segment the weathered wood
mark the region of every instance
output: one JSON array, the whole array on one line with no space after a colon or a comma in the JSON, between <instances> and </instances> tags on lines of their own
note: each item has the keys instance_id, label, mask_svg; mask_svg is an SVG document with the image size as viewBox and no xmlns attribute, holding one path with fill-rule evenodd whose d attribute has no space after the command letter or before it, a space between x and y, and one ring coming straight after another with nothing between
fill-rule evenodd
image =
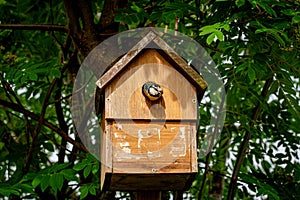
<instances>
[{"instance_id":1,"label":"weathered wood","mask_svg":"<svg viewBox=\"0 0 300 200\"><path fill-rule=\"evenodd\" d=\"M111 68L97 81L96 85L101 89L105 87L112 79L114 79L117 74L122 71L123 68L139 53L156 37L158 36L152 32L149 32L146 37L145 37L137 44L123 57Z\"/></svg>"},{"instance_id":2,"label":"weathered wood","mask_svg":"<svg viewBox=\"0 0 300 200\"><path fill-rule=\"evenodd\" d=\"M192 67L187 64L185 60L178 55L166 42L159 37L157 37L152 40L160 47L163 47L164 53L166 53L167 57L168 55L173 62L174 60L175 65L173 66L175 67L180 71L181 71L184 76L186 77L196 86L200 93L205 92L203 91L207 88L207 84L199 74L199 73L195 71Z\"/></svg>"},{"instance_id":3,"label":"weathered wood","mask_svg":"<svg viewBox=\"0 0 300 200\"><path fill-rule=\"evenodd\" d=\"M181 190L186 189L187 182L191 182L198 170L197 166L196 137L196 121L192 122L181 122L171 121L161 122L127 121L125 120L116 122L108 120L107 125L109 127L106 134L110 134L112 148L111 152L106 152L105 156L112 160L113 169L109 168L104 168L101 170L108 170L101 174L105 179L102 183L102 187L106 187L111 190L137 190L142 190L146 188L150 190Z\"/></svg>"},{"instance_id":4,"label":"weathered wood","mask_svg":"<svg viewBox=\"0 0 300 200\"><path fill-rule=\"evenodd\" d=\"M101 174L100 181L101 187L102 189L105 181L106 180L110 180L111 177L109 177L112 172L112 157L109 155L112 155L112 147L113 149L111 142L111 130L112 126L108 124L108 122L104 120L101 121L101 126L103 131L100 136L101 144L101 153L100 157L101 163Z\"/></svg>"},{"instance_id":5,"label":"weathered wood","mask_svg":"<svg viewBox=\"0 0 300 200\"><path fill-rule=\"evenodd\" d=\"M206 82L191 67L154 33L151 32L98 80L97 84L104 93L104 107L101 125L103 131L101 141L101 186L104 190L139 191L140 199L145 198L150 190L149 195L156 199L159 190L185 190L190 186L198 170L197 157L197 152L198 92L203 93L206 87ZM142 95L142 87L144 83L149 81L155 82L163 88L163 95L158 101L149 101ZM160 49L145 49L151 42L155 43Z\"/></svg>"},{"instance_id":6,"label":"weathered wood","mask_svg":"<svg viewBox=\"0 0 300 200\"><path fill-rule=\"evenodd\" d=\"M177 169L177 172L190 172L191 170L190 162L191 156L191 145L190 147L191 137L191 123L165 122L151 122L150 124L142 122L125 122L119 121L118 124L114 123L112 128L113 158L114 171L118 170L120 171L127 172L134 171L134 169L139 169L139 172L152 173L153 168L154 170L159 173L161 168L168 166L169 169ZM132 166L128 165L122 165L122 163L132 163ZM120 166L124 166L125 168L119 167Z\"/></svg>"},{"instance_id":7,"label":"weathered wood","mask_svg":"<svg viewBox=\"0 0 300 200\"><path fill-rule=\"evenodd\" d=\"M111 80L113 80L132 60L134 58L148 45L152 42L154 42L160 50L164 51L165 55L169 57L170 59L175 61L177 69L183 73L184 73L187 78L192 82L199 91L198 92L203 94L207 86L207 84L199 74L180 57L173 49L154 32L150 31L146 36L141 39L139 43L138 43L123 57L110 69L98 80L96 84L101 90L105 88Z\"/></svg>"},{"instance_id":8,"label":"weathered wood","mask_svg":"<svg viewBox=\"0 0 300 200\"><path fill-rule=\"evenodd\" d=\"M133 191L142 191L147 189L152 191L175 190L185 190L189 188L191 183L195 177L196 173L184 174L186 173L178 173L170 174L172 173L156 174L136 174L120 173L115 174L106 174L108 178L111 175L111 179L106 179L105 189L110 190ZM109 184L109 180L110 182L115 184Z\"/></svg>"}]
</instances>

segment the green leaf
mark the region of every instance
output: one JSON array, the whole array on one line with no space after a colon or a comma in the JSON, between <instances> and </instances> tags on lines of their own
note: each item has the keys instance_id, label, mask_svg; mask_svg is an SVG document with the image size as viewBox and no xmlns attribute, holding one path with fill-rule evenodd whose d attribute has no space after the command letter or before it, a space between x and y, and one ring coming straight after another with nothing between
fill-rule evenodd
<instances>
[{"instance_id":1,"label":"green leaf","mask_svg":"<svg viewBox=\"0 0 300 200\"><path fill-rule=\"evenodd\" d=\"M250 83L253 83L254 82L256 78L256 74L254 69L252 68L248 68L248 76L250 80Z\"/></svg>"},{"instance_id":2,"label":"green leaf","mask_svg":"<svg viewBox=\"0 0 300 200\"><path fill-rule=\"evenodd\" d=\"M268 5L268 4L263 1L257 1L258 5L264 9L267 13L275 17L277 17L277 16L276 12L272 9L272 7Z\"/></svg>"},{"instance_id":3,"label":"green leaf","mask_svg":"<svg viewBox=\"0 0 300 200\"><path fill-rule=\"evenodd\" d=\"M49 180L49 184L52 189L56 192L57 190L57 185L56 178L57 174L52 174L51 176L50 174Z\"/></svg>"},{"instance_id":4,"label":"green leaf","mask_svg":"<svg viewBox=\"0 0 300 200\"><path fill-rule=\"evenodd\" d=\"M230 31L230 25L228 24L224 24L222 28L224 28L224 30L229 31Z\"/></svg>"},{"instance_id":5,"label":"green leaf","mask_svg":"<svg viewBox=\"0 0 300 200\"><path fill-rule=\"evenodd\" d=\"M136 14L132 14L128 16L132 19L129 20L133 23L138 23L139 21L139 19L137 15Z\"/></svg>"},{"instance_id":6,"label":"green leaf","mask_svg":"<svg viewBox=\"0 0 300 200\"><path fill-rule=\"evenodd\" d=\"M55 175L55 181L57 185L58 190L61 190L63 186L64 181L63 174L59 174L61 173L57 174L53 174L54 177Z\"/></svg>"},{"instance_id":7,"label":"green leaf","mask_svg":"<svg viewBox=\"0 0 300 200\"><path fill-rule=\"evenodd\" d=\"M249 66L249 62L245 62L243 63L236 68L236 73L237 73L243 70Z\"/></svg>"},{"instance_id":8,"label":"green leaf","mask_svg":"<svg viewBox=\"0 0 300 200\"><path fill-rule=\"evenodd\" d=\"M38 75L34 73L30 73L28 74L29 80L37 81L38 79Z\"/></svg>"},{"instance_id":9,"label":"green leaf","mask_svg":"<svg viewBox=\"0 0 300 200\"><path fill-rule=\"evenodd\" d=\"M284 9L286 10L281 10L280 12L286 15L291 16L295 16L296 12L294 10L290 9Z\"/></svg>"},{"instance_id":10,"label":"green leaf","mask_svg":"<svg viewBox=\"0 0 300 200\"><path fill-rule=\"evenodd\" d=\"M49 178L51 178L47 175L43 175L45 176L42 176L40 184L42 192L44 192L47 188L48 186L49 188L50 182Z\"/></svg>"},{"instance_id":11,"label":"green leaf","mask_svg":"<svg viewBox=\"0 0 300 200\"><path fill-rule=\"evenodd\" d=\"M266 28L260 28L262 29L257 29L255 32L255 34L258 34L264 32L266 32L270 29Z\"/></svg>"},{"instance_id":12,"label":"green leaf","mask_svg":"<svg viewBox=\"0 0 300 200\"><path fill-rule=\"evenodd\" d=\"M124 15L122 14L117 13L115 14L114 15L114 21L117 22L122 22L124 19Z\"/></svg>"},{"instance_id":13,"label":"green leaf","mask_svg":"<svg viewBox=\"0 0 300 200\"><path fill-rule=\"evenodd\" d=\"M278 197L278 192L273 187L268 184L262 183L258 184L260 185L260 188L258 188L258 192L262 194L267 194L271 195L274 199L279 200L280 200L279 195Z\"/></svg>"},{"instance_id":14,"label":"green leaf","mask_svg":"<svg viewBox=\"0 0 300 200\"><path fill-rule=\"evenodd\" d=\"M248 0L251 4L253 8L254 6L254 9L257 5L257 0Z\"/></svg>"},{"instance_id":15,"label":"green leaf","mask_svg":"<svg viewBox=\"0 0 300 200\"><path fill-rule=\"evenodd\" d=\"M284 34L277 30L273 29L265 28L260 28L262 29L257 29L255 32L255 34L257 34L265 32L276 40L283 46L285 46L285 42L281 37L279 34L281 33L283 36ZM287 37L286 35L285 37Z\"/></svg>"},{"instance_id":16,"label":"green leaf","mask_svg":"<svg viewBox=\"0 0 300 200\"><path fill-rule=\"evenodd\" d=\"M244 5L245 4L245 0L236 0L235 2L238 8L239 7L240 7Z\"/></svg>"},{"instance_id":17,"label":"green leaf","mask_svg":"<svg viewBox=\"0 0 300 200\"><path fill-rule=\"evenodd\" d=\"M58 69L54 68L50 70L50 75L55 76L53 77L60 78L61 77L61 73Z\"/></svg>"},{"instance_id":18,"label":"green leaf","mask_svg":"<svg viewBox=\"0 0 300 200\"><path fill-rule=\"evenodd\" d=\"M296 23L300 23L300 16L299 15L295 15L292 19L292 23L295 24Z\"/></svg>"},{"instance_id":19,"label":"green leaf","mask_svg":"<svg viewBox=\"0 0 300 200\"><path fill-rule=\"evenodd\" d=\"M177 12L175 11L166 11L168 12L164 12L163 11L162 16L167 24L168 23L174 22L177 16Z\"/></svg>"},{"instance_id":20,"label":"green leaf","mask_svg":"<svg viewBox=\"0 0 300 200\"><path fill-rule=\"evenodd\" d=\"M206 41L209 46L213 41L216 35L214 34L216 33L212 33L207 37Z\"/></svg>"},{"instance_id":21,"label":"green leaf","mask_svg":"<svg viewBox=\"0 0 300 200\"><path fill-rule=\"evenodd\" d=\"M94 185L93 186L89 188L89 193L93 195L96 195L96 189Z\"/></svg>"},{"instance_id":22,"label":"green leaf","mask_svg":"<svg viewBox=\"0 0 300 200\"><path fill-rule=\"evenodd\" d=\"M20 196L20 192L14 189L5 187L1 187L3 188L0 188L0 194L5 196L8 197L12 195Z\"/></svg>"},{"instance_id":23,"label":"green leaf","mask_svg":"<svg viewBox=\"0 0 300 200\"><path fill-rule=\"evenodd\" d=\"M286 155L282 153L278 153L274 156L277 158L282 159L286 157Z\"/></svg>"},{"instance_id":24,"label":"green leaf","mask_svg":"<svg viewBox=\"0 0 300 200\"><path fill-rule=\"evenodd\" d=\"M43 146L44 148L51 152L54 152L54 149L53 144L52 144L48 142L46 143L44 143Z\"/></svg>"},{"instance_id":25,"label":"green leaf","mask_svg":"<svg viewBox=\"0 0 300 200\"><path fill-rule=\"evenodd\" d=\"M17 184L16 183L15 187L22 191L24 193L34 194L33 187L31 185L27 184L19 184L21 183Z\"/></svg>"},{"instance_id":26,"label":"green leaf","mask_svg":"<svg viewBox=\"0 0 300 200\"><path fill-rule=\"evenodd\" d=\"M59 163L55 163L54 165L47 168L45 169L47 169L47 173L55 173L63 169L67 168L70 164L71 163L65 163L61 164Z\"/></svg>"},{"instance_id":27,"label":"green leaf","mask_svg":"<svg viewBox=\"0 0 300 200\"><path fill-rule=\"evenodd\" d=\"M223 33L221 31L217 30L214 32L218 39L218 40L223 41L224 37Z\"/></svg>"},{"instance_id":28,"label":"green leaf","mask_svg":"<svg viewBox=\"0 0 300 200\"><path fill-rule=\"evenodd\" d=\"M135 11L138 12L144 12L144 9L139 7L136 5L132 5L130 8Z\"/></svg>"},{"instance_id":29,"label":"green leaf","mask_svg":"<svg viewBox=\"0 0 300 200\"><path fill-rule=\"evenodd\" d=\"M72 169L65 169L60 172L60 173L64 175L64 178L68 180L69 181L73 180L77 180L76 173L77 172Z\"/></svg>"},{"instance_id":30,"label":"green leaf","mask_svg":"<svg viewBox=\"0 0 300 200\"><path fill-rule=\"evenodd\" d=\"M83 185L85 186L80 187L80 199L81 199L85 198L88 194L89 191L89 187L87 185Z\"/></svg>"},{"instance_id":31,"label":"green leaf","mask_svg":"<svg viewBox=\"0 0 300 200\"><path fill-rule=\"evenodd\" d=\"M99 163L95 163L97 164L93 164L92 171L92 172L94 175L98 172L100 167Z\"/></svg>"},{"instance_id":32,"label":"green leaf","mask_svg":"<svg viewBox=\"0 0 300 200\"><path fill-rule=\"evenodd\" d=\"M92 154L88 154L86 155L88 160L91 162L98 162L98 161Z\"/></svg>"},{"instance_id":33,"label":"green leaf","mask_svg":"<svg viewBox=\"0 0 300 200\"><path fill-rule=\"evenodd\" d=\"M200 29L201 33L200 31L200 37L202 35L206 35L212 33L213 33L217 30L216 29L211 27L211 26L207 27L204 27Z\"/></svg>"},{"instance_id":34,"label":"green leaf","mask_svg":"<svg viewBox=\"0 0 300 200\"><path fill-rule=\"evenodd\" d=\"M28 82L28 78L27 75L24 74L21 78L20 83L23 84L27 83Z\"/></svg>"},{"instance_id":35,"label":"green leaf","mask_svg":"<svg viewBox=\"0 0 300 200\"><path fill-rule=\"evenodd\" d=\"M91 163L90 165L87 165L86 168L85 167L83 174L85 179L86 178L87 178L91 172L92 168L92 167Z\"/></svg>"},{"instance_id":36,"label":"green leaf","mask_svg":"<svg viewBox=\"0 0 300 200\"><path fill-rule=\"evenodd\" d=\"M273 81L275 82L272 82L271 89L270 87L269 94L277 93L276 92L278 91L279 87L279 85L277 81Z\"/></svg>"},{"instance_id":37,"label":"green leaf","mask_svg":"<svg viewBox=\"0 0 300 200\"><path fill-rule=\"evenodd\" d=\"M249 175L244 173L242 173L239 175L241 179L245 182L255 184L257 184L257 180L253 175Z\"/></svg>"},{"instance_id":38,"label":"green leaf","mask_svg":"<svg viewBox=\"0 0 300 200\"><path fill-rule=\"evenodd\" d=\"M41 179L42 179L41 175L37 175L33 180L32 183L33 188L35 188L41 183Z\"/></svg>"},{"instance_id":39,"label":"green leaf","mask_svg":"<svg viewBox=\"0 0 300 200\"><path fill-rule=\"evenodd\" d=\"M87 163L83 162L79 162L81 163L77 163L73 168L74 170L79 171L86 167L87 165Z\"/></svg>"},{"instance_id":40,"label":"green leaf","mask_svg":"<svg viewBox=\"0 0 300 200\"><path fill-rule=\"evenodd\" d=\"M4 146L5 148L5 143L4 142L0 142L0 152L3 148Z\"/></svg>"},{"instance_id":41,"label":"green leaf","mask_svg":"<svg viewBox=\"0 0 300 200\"><path fill-rule=\"evenodd\" d=\"M160 12L152 12L149 17L149 20L154 21L158 20L161 16L163 14Z\"/></svg>"}]
</instances>

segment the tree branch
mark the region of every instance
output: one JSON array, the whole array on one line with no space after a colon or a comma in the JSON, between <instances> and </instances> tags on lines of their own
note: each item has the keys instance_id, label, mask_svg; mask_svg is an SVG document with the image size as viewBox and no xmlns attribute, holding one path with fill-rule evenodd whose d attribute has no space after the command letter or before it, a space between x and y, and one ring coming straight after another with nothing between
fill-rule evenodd
<instances>
[{"instance_id":1,"label":"tree branch","mask_svg":"<svg viewBox=\"0 0 300 200\"><path fill-rule=\"evenodd\" d=\"M53 124L44 119L43 118L42 124L49 128L53 131L59 134L62 138L66 140L73 145L79 149L80 149L85 152L89 152L88 151L85 147L85 146L78 142L77 142L70 137L62 130ZM0 99L0 104L13 110L21 113L31 118L36 121L39 121L40 117L37 115L23 108L19 105L14 103L8 102L4 100Z\"/></svg>"},{"instance_id":2,"label":"tree branch","mask_svg":"<svg viewBox=\"0 0 300 200\"><path fill-rule=\"evenodd\" d=\"M81 29L78 16L78 12L76 4L76 1L63 0L68 20L68 27L72 38L77 37L78 37L79 33L81 30Z\"/></svg>"},{"instance_id":3,"label":"tree branch","mask_svg":"<svg viewBox=\"0 0 300 200\"><path fill-rule=\"evenodd\" d=\"M206 184L207 180L207 176L209 172L209 165L211 156L211 152L207 154L205 164L205 171L204 171L202 183L200 189L198 196L198 200L201 200L203 197Z\"/></svg>"},{"instance_id":4,"label":"tree branch","mask_svg":"<svg viewBox=\"0 0 300 200\"><path fill-rule=\"evenodd\" d=\"M128 2L128 0L106 0L104 3L104 4L101 16L99 23L99 26L102 32L108 33L112 32L111 30L114 29L113 33L114 32L117 31L118 23L114 22L114 13L116 13L118 8L123 8L127 6ZM108 29L108 32L107 30Z\"/></svg>"},{"instance_id":5,"label":"tree branch","mask_svg":"<svg viewBox=\"0 0 300 200\"><path fill-rule=\"evenodd\" d=\"M33 30L50 31L59 31L68 33L67 32L69 31L67 27L62 25L57 25L39 24L0 24L0 29L4 29L19 30Z\"/></svg>"},{"instance_id":6,"label":"tree branch","mask_svg":"<svg viewBox=\"0 0 300 200\"><path fill-rule=\"evenodd\" d=\"M56 113L60 128L66 133L68 133L68 126L64 118L63 110L61 104L62 103L58 101L56 102L55 103L55 109ZM63 163L66 153L65 155L65 150L67 143L65 139L62 139L61 143L61 147L59 152L58 155L58 159L59 163ZM60 99L61 95L62 79L59 79L57 85L58 88L57 89L55 95L55 100Z\"/></svg>"},{"instance_id":7,"label":"tree branch","mask_svg":"<svg viewBox=\"0 0 300 200\"><path fill-rule=\"evenodd\" d=\"M35 147L36 140L38 135L39 134L43 124L45 113L46 115L46 110L48 106L48 102L52 92L57 82L57 78L55 78L49 88L45 96L42 107L40 116L38 122L37 128L36 129L33 133L32 140L30 147L27 154L26 162L25 166L23 170L23 174L26 174L29 170Z\"/></svg>"},{"instance_id":8,"label":"tree branch","mask_svg":"<svg viewBox=\"0 0 300 200\"><path fill-rule=\"evenodd\" d=\"M237 158L232 175L232 176L228 191L227 200L231 200L234 199L234 196L237 182L238 178L238 174L240 170L247 151L250 138L251 138L251 133L250 131L246 131L246 132L241 145L240 146ZM258 118L262 107L262 101L259 101L258 105L254 108L253 112L252 121L250 124L250 127L254 127L255 123L255 120L256 122ZM273 80L273 77L267 79L262 90L261 95L263 100L265 99L268 93L269 88Z\"/></svg>"},{"instance_id":9,"label":"tree branch","mask_svg":"<svg viewBox=\"0 0 300 200\"><path fill-rule=\"evenodd\" d=\"M95 28L93 12L92 8L91 1L81 0L77 0L77 5L79 10L80 9L81 16L83 24L83 30L87 31L89 35L90 34L95 34Z\"/></svg>"}]
</instances>

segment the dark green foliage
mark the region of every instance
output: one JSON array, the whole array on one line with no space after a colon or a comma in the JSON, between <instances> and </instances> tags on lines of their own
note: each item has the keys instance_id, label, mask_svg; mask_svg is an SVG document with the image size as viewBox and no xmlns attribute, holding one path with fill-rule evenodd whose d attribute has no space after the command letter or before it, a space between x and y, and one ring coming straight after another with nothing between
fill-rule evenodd
<instances>
[{"instance_id":1,"label":"dark green foliage","mask_svg":"<svg viewBox=\"0 0 300 200\"><path fill-rule=\"evenodd\" d=\"M70 111L71 96L75 75L86 53L97 43L119 31L149 26L162 27L165 31L177 29L195 40L205 48L216 64L225 84L227 101L225 125L219 141L207 157L199 159L199 173L191 188L183 195L201 199L222 198L251 199L255 196L266 196L270 199L300 199L300 121L299 117L300 73L300 2L288 0L267 0L263 1L247 0L179 0L160 0L116 1L113 12L104 9L106 4L113 1L85 1L85 5L91 5L93 26L85 22L89 18L80 12L82 0L76 0L75 16L80 28L75 29L76 23L70 20L72 10L62 1L0 0L0 108L0 198L55 199L105 199L114 196L114 193L106 193L99 190L99 162L82 148L73 126ZM200 126L199 143L204 138L205 126L210 122L210 103L200 104ZM48 30L38 27L24 26L34 24L63 25L66 31ZM178 49L184 50L196 61L198 55L184 43L178 43ZM98 16L114 17L114 23L104 26ZM4 28L3 24L23 24L23 27ZM129 198L126 192L119 195Z\"/></svg>"}]
</instances>

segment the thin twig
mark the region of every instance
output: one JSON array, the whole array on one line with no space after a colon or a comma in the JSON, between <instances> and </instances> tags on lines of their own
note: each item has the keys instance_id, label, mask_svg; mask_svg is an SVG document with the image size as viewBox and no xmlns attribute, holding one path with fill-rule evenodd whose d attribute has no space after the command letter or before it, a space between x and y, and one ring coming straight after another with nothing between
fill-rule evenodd
<instances>
[{"instance_id":1,"label":"thin twig","mask_svg":"<svg viewBox=\"0 0 300 200\"><path fill-rule=\"evenodd\" d=\"M234 199L234 196L237 182L238 178L238 174L240 170L247 151L250 138L251 138L251 133L250 131L246 131L241 145L240 145L238 154L237 158L232 175L231 180L228 191L227 200L230 200ZM263 102L259 101L257 106L254 108L253 113L252 120L250 124L250 127L254 127L255 123L257 120L261 110ZM268 93L269 88L273 80L273 76L272 78L267 79L262 90L261 95L264 101Z\"/></svg>"},{"instance_id":2,"label":"thin twig","mask_svg":"<svg viewBox=\"0 0 300 200\"><path fill-rule=\"evenodd\" d=\"M58 25L40 24L0 24L0 29L4 29L21 30L33 30L50 31L59 31L68 33L68 31L69 31L67 27L62 25Z\"/></svg>"},{"instance_id":3,"label":"thin twig","mask_svg":"<svg viewBox=\"0 0 300 200\"><path fill-rule=\"evenodd\" d=\"M88 152L88 151L85 147L85 146L78 142L74 140L70 137L62 130L60 128L44 119L43 119L42 123L53 131L57 133L63 138L65 139L70 143L79 149L80 149L84 152ZM25 115L31 118L36 121L39 121L39 116L21 107L20 105L13 103L0 99L0 105L2 105L16 111Z\"/></svg>"},{"instance_id":4,"label":"thin twig","mask_svg":"<svg viewBox=\"0 0 300 200\"><path fill-rule=\"evenodd\" d=\"M45 96L44 101L42 107L41 113L39 118L37 127L35 131L33 132L32 141L29 149L27 155L25 167L24 166L23 173L25 174L28 172L33 155L36 140L38 135L41 130L43 124L45 113L46 115L46 110L48 106L48 102L50 98L52 92L57 82L57 78L55 78L49 88Z\"/></svg>"},{"instance_id":5,"label":"thin twig","mask_svg":"<svg viewBox=\"0 0 300 200\"><path fill-rule=\"evenodd\" d=\"M201 200L203 197L206 184L207 179L207 175L209 171L209 165L211 154L211 152L207 154L205 164L205 169L203 177L202 182L198 196L198 200Z\"/></svg>"}]
</instances>

